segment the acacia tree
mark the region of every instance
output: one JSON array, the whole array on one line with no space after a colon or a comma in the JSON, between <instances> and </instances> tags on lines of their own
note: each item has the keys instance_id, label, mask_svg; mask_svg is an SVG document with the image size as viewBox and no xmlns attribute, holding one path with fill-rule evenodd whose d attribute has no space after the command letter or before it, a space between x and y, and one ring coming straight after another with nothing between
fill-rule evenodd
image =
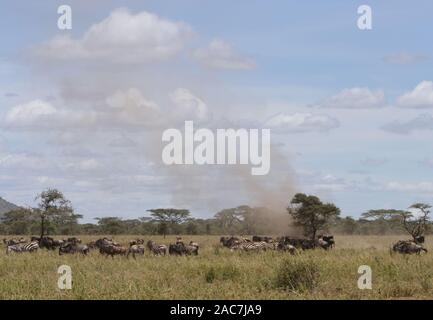
<instances>
[{"instance_id":1,"label":"acacia tree","mask_svg":"<svg viewBox=\"0 0 433 320\"><path fill-rule=\"evenodd\" d=\"M429 216L431 205L423 203L416 203L412 205L407 209L414 209L411 211L399 210L391 209L387 209L371 210L361 215L366 218L381 219L388 221L393 221L397 220L400 224L403 230L410 234L415 242L417 241L417 238L424 235L429 220ZM413 211L417 211L417 216L414 215Z\"/></svg>"},{"instance_id":2,"label":"acacia tree","mask_svg":"<svg viewBox=\"0 0 433 320\"><path fill-rule=\"evenodd\" d=\"M340 209L331 203L323 203L318 197L311 195L307 195L303 193L297 193L290 202L290 206L287 208L288 212L292 217L296 225L304 228L304 235L312 239L316 238L317 231L321 230L334 218L340 214Z\"/></svg>"},{"instance_id":3,"label":"acacia tree","mask_svg":"<svg viewBox=\"0 0 433 320\"><path fill-rule=\"evenodd\" d=\"M189 210L185 209L163 208L159 208L157 209L153 209L147 210L153 218L153 221L157 222L159 226L158 231L165 236L168 230L173 231L178 224L185 222L189 218L190 214Z\"/></svg>"},{"instance_id":4,"label":"acacia tree","mask_svg":"<svg viewBox=\"0 0 433 320\"><path fill-rule=\"evenodd\" d=\"M72 207L71 202L64 197L63 193L56 189L47 189L38 195L35 200L39 200L38 209L34 210L35 214L40 220L41 238L45 235L51 222L62 223L66 221L70 223L71 221L76 223L77 220L83 216L79 215L75 215Z\"/></svg>"}]
</instances>

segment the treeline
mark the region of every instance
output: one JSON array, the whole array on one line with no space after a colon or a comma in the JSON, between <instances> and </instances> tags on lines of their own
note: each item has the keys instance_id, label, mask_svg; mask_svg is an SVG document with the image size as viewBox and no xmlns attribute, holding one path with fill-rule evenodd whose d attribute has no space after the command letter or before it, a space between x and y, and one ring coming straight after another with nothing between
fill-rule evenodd
<instances>
[{"instance_id":1,"label":"treeline","mask_svg":"<svg viewBox=\"0 0 433 320\"><path fill-rule=\"evenodd\" d=\"M318 197L301 193L296 194L291 200L286 212L277 212L261 207L250 207L246 205L222 210L216 213L212 218L204 219L193 218L188 209L160 208L147 210L148 216L136 219L123 219L119 217L105 217L97 218L95 223L78 223L82 216L75 213L71 204L58 189L47 189L36 197L39 202L37 208L19 208L5 213L0 220L0 234L9 235L91 235L108 235L127 234L142 235L169 235L173 234L210 235L234 234L241 235L303 235L314 239L319 232L353 235L379 235L408 233L413 236L433 233L433 225L429 218L431 205L419 203L414 204L410 207L412 211L383 209L379 210L371 210L365 213L358 219L350 217L340 217L340 209L331 203L323 203ZM418 217L413 216L413 210L419 213Z\"/></svg>"}]
</instances>

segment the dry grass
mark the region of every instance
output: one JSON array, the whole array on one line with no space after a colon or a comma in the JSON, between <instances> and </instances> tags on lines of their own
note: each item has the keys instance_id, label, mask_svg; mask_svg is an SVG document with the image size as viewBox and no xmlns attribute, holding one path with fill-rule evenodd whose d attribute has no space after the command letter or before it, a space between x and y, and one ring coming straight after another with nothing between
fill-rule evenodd
<instances>
[{"instance_id":1,"label":"dry grass","mask_svg":"<svg viewBox=\"0 0 433 320\"><path fill-rule=\"evenodd\" d=\"M57 251L42 250L33 254L26 253L6 255L3 248L0 253L0 299L398 299L402 298L415 299L433 299L433 269L432 242L429 238L425 246L430 250L428 254L417 256L390 255L389 249L392 243L402 237L384 236L336 236L337 247L331 251L315 250L303 252L298 256L293 256L280 252L246 253L232 252L218 245L218 236L184 236L185 240L194 240L201 244L199 256L183 257L155 257L146 252L145 256L138 256L136 260L123 257L107 258L101 256L98 251L93 251L89 256L71 255L59 256ZM58 276L57 268L64 264L71 266L73 274L73 290L58 290L57 285ZM357 286L358 275L357 270L360 265L369 265L373 271L373 290L360 290ZM174 242L174 237L152 237L155 241L165 243ZM117 236L115 240L124 243L135 237L131 236ZM82 237L84 242L98 237Z\"/></svg>"}]
</instances>

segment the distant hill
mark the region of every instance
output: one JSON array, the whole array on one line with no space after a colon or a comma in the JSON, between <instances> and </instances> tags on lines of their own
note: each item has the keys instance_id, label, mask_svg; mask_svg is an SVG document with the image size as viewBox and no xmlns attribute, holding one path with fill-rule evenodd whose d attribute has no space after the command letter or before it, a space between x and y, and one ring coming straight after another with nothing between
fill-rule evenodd
<instances>
[{"instance_id":1,"label":"distant hill","mask_svg":"<svg viewBox=\"0 0 433 320\"><path fill-rule=\"evenodd\" d=\"M1 216L5 213L19 208L20 207L16 205L7 201L0 197L0 216Z\"/></svg>"}]
</instances>

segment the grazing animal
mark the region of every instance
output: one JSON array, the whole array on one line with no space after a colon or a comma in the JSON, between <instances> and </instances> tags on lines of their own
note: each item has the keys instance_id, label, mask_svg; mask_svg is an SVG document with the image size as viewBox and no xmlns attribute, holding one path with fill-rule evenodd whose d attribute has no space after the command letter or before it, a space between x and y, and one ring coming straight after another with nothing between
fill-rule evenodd
<instances>
[{"instance_id":1,"label":"grazing animal","mask_svg":"<svg viewBox=\"0 0 433 320\"><path fill-rule=\"evenodd\" d=\"M417 244L420 244L425 242L425 237L423 236L416 236L418 237L414 237L416 238L414 239Z\"/></svg>"},{"instance_id":2,"label":"grazing animal","mask_svg":"<svg viewBox=\"0 0 433 320\"><path fill-rule=\"evenodd\" d=\"M188 255L198 255L199 246L191 241L190 244L184 246L185 248L185 253Z\"/></svg>"},{"instance_id":3,"label":"grazing animal","mask_svg":"<svg viewBox=\"0 0 433 320\"><path fill-rule=\"evenodd\" d=\"M273 242L273 238L268 236L253 236L252 239L253 242L261 242L263 241L269 243Z\"/></svg>"},{"instance_id":4,"label":"grazing animal","mask_svg":"<svg viewBox=\"0 0 433 320\"><path fill-rule=\"evenodd\" d=\"M136 259L135 255L138 254L144 255L145 247L142 245L131 245L128 250L127 254L127 258L129 258L129 255L132 254L133 258Z\"/></svg>"},{"instance_id":5,"label":"grazing animal","mask_svg":"<svg viewBox=\"0 0 433 320\"><path fill-rule=\"evenodd\" d=\"M234 245L237 244L244 242L245 242L244 240L233 236L229 237L222 237L220 238L220 242L222 245L222 246L230 248Z\"/></svg>"},{"instance_id":6,"label":"grazing animal","mask_svg":"<svg viewBox=\"0 0 433 320\"><path fill-rule=\"evenodd\" d=\"M186 254L185 245L182 243L176 243L174 244L170 244L169 247L169 254L172 255L182 255Z\"/></svg>"},{"instance_id":7,"label":"grazing animal","mask_svg":"<svg viewBox=\"0 0 433 320\"><path fill-rule=\"evenodd\" d=\"M95 249L97 248L96 243L96 241L92 240L94 241L89 241L91 242L87 243L88 248L91 249Z\"/></svg>"},{"instance_id":8,"label":"grazing animal","mask_svg":"<svg viewBox=\"0 0 433 320\"><path fill-rule=\"evenodd\" d=\"M114 257L114 255L126 255L128 251L128 249L124 247L120 246L116 246L112 244L107 244L109 245L102 245L100 248L100 252L102 255L106 255L108 258L109 254L113 259Z\"/></svg>"},{"instance_id":9,"label":"grazing animal","mask_svg":"<svg viewBox=\"0 0 433 320\"><path fill-rule=\"evenodd\" d=\"M240 243L237 243L233 245L230 247L231 251L238 251L236 250L245 251L259 251L263 249L261 245L258 244L260 243L254 242L244 242Z\"/></svg>"},{"instance_id":10,"label":"grazing animal","mask_svg":"<svg viewBox=\"0 0 433 320\"><path fill-rule=\"evenodd\" d=\"M154 241L150 240L147 242L147 246L151 252L155 255L166 255L167 251L167 246L164 244L156 244Z\"/></svg>"},{"instance_id":11,"label":"grazing animal","mask_svg":"<svg viewBox=\"0 0 433 320\"><path fill-rule=\"evenodd\" d=\"M39 246L37 242L36 241L32 241L34 242L16 244L12 245L8 245L6 250L6 254L8 254L11 252L19 252L17 253L26 252L34 252L38 250Z\"/></svg>"},{"instance_id":12,"label":"grazing animal","mask_svg":"<svg viewBox=\"0 0 433 320\"><path fill-rule=\"evenodd\" d=\"M21 237L22 238L16 239L7 239L5 238L4 237L3 242L6 246L10 245L14 245L19 244L26 243L26 240L25 239Z\"/></svg>"},{"instance_id":13,"label":"grazing animal","mask_svg":"<svg viewBox=\"0 0 433 320\"><path fill-rule=\"evenodd\" d=\"M277 250L287 251L292 255L297 254L298 252L298 251L293 245L287 244L286 244L279 242L277 245Z\"/></svg>"},{"instance_id":14,"label":"grazing animal","mask_svg":"<svg viewBox=\"0 0 433 320\"><path fill-rule=\"evenodd\" d=\"M319 235L318 238L317 245L322 248L326 250L330 249L328 248L333 248L335 244L334 236L332 235Z\"/></svg>"},{"instance_id":15,"label":"grazing animal","mask_svg":"<svg viewBox=\"0 0 433 320\"><path fill-rule=\"evenodd\" d=\"M68 238L66 242L71 243L77 244L82 243L81 239L80 239L76 237L70 237L72 238Z\"/></svg>"},{"instance_id":16,"label":"grazing animal","mask_svg":"<svg viewBox=\"0 0 433 320\"><path fill-rule=\"evenodd\" d=\"M95 245L97 248L101 248L101 247L109 245L113 245L115 244L112 239L109 239L105 237L103 238L101 238L95 241Z\"/></svg>"},{"instance_id":17,"label":"grazing animal","mask_svg":"<svg viewBox=\"0 0 433 320\"><path fill-rule=\"evenodd\" d=\"M172 255L198 255L199 246L191 245L190 244L186 245L182 242L177 242L179 243L171 244L169 246L169 254Z\"/></svg>"},{"instance_id":18,"label":"grazing animal","mask_svg":"<svg viewBox=\"0 0 433 320\"><path fill-rule=\"evenodd\" d=\"M129 242L130 246L135 245L142 245L146 242L145 241L144 239L134 239L136 240L132 240Z\"/></svg>"},{"instance_id":19,"label":"grazing animal","mask_svg":"<svg viewBox=\"0 0 433 320\"><path fill-rule=\"evenodd\" d=\"M89 253L89 247L86 245L84 245L77 243L68 242L60 247L59 248L59 255L66 254L71 254L80 253L86 255Z\"/></svg>"},{"instance_id":20,"label":"grazing animal","mask_svg":"<svg viewBox=\"0 0 433 320\"><path fill-rule=\"evenodd\" d=\"M317 244L317 240L310 239L292 238L288 236L284 236L279 239L279 243L281 243L285 245L291 245L298 249L307 250L316 248Z\"/></svg>"},{"instance_id":21,"label":"grazing animal","mask_svg":"<svg viewBox=\"0 0 433 320\"><path fill-rule=\"evenodd\" d=\"M399 253L404 254L414 254L412 253L420 254L422 250L423 251L427 253L429 251L420 245L411 240L399 240L398 242L393 245L392 250Z\"/></svg>"},{"instance_id":22,"label":"grazing animal","mask_svg":"<svg viewBox=\"0 0 433 320\"><path fill-rule=\"evenodd\" d=\"M47 236L46 236L39 239L39 244L40 248L45 248L49 250L53 250L57 247L59 247L64 243L63 240L56 240L51 237Z\"/></svg>"}]
</instances>

